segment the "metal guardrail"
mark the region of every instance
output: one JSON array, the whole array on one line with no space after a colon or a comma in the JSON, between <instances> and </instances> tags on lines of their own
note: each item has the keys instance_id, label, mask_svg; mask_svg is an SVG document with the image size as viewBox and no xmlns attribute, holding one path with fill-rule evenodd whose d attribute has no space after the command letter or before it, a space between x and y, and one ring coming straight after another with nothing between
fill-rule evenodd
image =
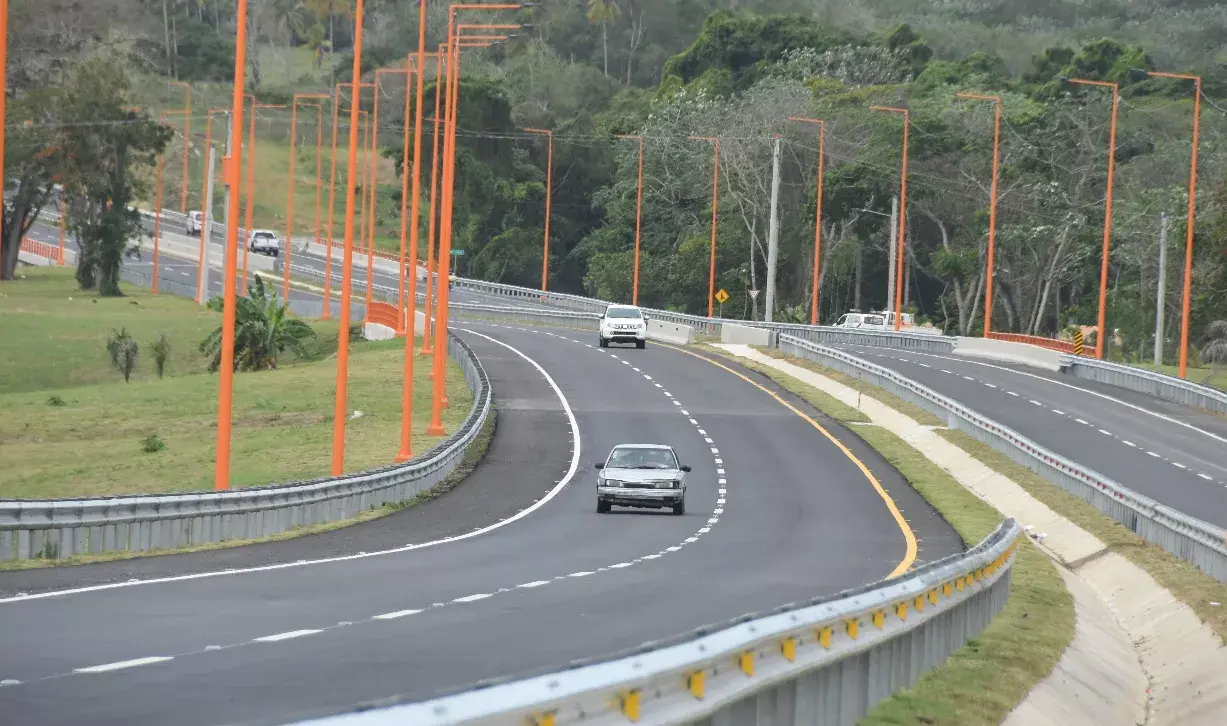
<instances>
[{"instance_id":1,"label":"metal guardrail","mask_svg":"<svg viewBox=\"0 0 1227 726\"><path fill-rule=\"evenodd\" d=\"M865 379L902 399L946 420L950 428L962 431L988 445L1095 507L1110 518L1172 554L1191 563L1220 581L1227 581L1227 531L1160 504L1094 471L1050 451L1018 433L898 373L843 352L785 335L779 338L779 349L788 354L814 361L838 371Z\"/></svg>"},{"instance_id":2,"label":"metal guardrail","mask_svg":"<svg viewBox=\"0 0 1227 726\"><path fill-rule=\"evenodd\" d=\"M1201 408L1220 413L1227 413L1227 392L1154 371L1085 357L1068 356L1061 359L1062 371L1083 379L1095 381L1142 393L1173 402Z\"/></svg>"},{"instance_id":3,"label":"metal guardrail","mask_svg":"<svg viewBox=\"0 0 1227 726\"><path fill-rule=\"evenodd\" d=\"M1021 532L1015 520L1007 520L972 550L924 566L900 578L746 616L608 658L574 664L568 669L515 680L504 680L423 702L371 708L304 721L317 726L437 726L461 724L492 726L535 724L627 724L725 723L746 726L815 723L852 726L888 695L910 685L983 630L1008 601L1014 557Z\"/></svg>"},{"instance_id":4,"label":"metal guardrail","mask_svg":"<svg viewBox=\"0 0 1227 726\"><path fill-rule=\"evenodd\" d=\"M407 463L340 477L228 491L77 499L0 501L0 559L51 559L113 551L141 551L268 536L302 526L351 518L365 510L408 499L442 481L459 463L485 423L491 409L492 393L487 373L471 349L460 338L449 334L448 353L461 367L474 396L470 412L460 428L426 454Z\"/></svg>"}]
</instances>

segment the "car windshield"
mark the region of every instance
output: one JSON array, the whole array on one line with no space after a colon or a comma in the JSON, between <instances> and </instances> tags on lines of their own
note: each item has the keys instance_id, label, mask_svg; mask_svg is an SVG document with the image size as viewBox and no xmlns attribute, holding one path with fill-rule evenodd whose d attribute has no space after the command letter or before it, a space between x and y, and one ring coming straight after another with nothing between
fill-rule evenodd
<instances>
[{"instance_id":1,"label":"car windshield","mask_svg":"<svg viewBox=\"0 0 1227 726\"><path fill-rule=\"evenodd\" d=\"M611 318L622 318L639 319L641 318L641 314L639 310L635 308L609 308L606 313L606 317Z\"/></svg>"},{"instance_id":2,"label":"car windshield","mask_svg":"<svg viewBox=\"0 0 1227 726\"><path fill-rule=\"evenodd\" d=\"M886 322L882 316L866 316L865 321L864 321L866 325L882 325Z\"/></svg>"},{"instance_id":3,"label":"car windshield","mask_svg":"<svg viewBox=\"0 0 1227 726\"><path fill-rule=\"evenodd\" d=\"M628 448L615 449L610 456L606 468L637 469L678 469L676 458L671 449L651 448Z\"/></svg>"},{"instance_id":4,"label":"car windshield","mask_svg":"<svg viewBox=\"0 0 1227 726\"><path fill-rule=\"evenodd\" d=\"M267 232L255 232L254 235L257 239L275 239L275 235L271 233Z\"/></svg>"}]
</instances>

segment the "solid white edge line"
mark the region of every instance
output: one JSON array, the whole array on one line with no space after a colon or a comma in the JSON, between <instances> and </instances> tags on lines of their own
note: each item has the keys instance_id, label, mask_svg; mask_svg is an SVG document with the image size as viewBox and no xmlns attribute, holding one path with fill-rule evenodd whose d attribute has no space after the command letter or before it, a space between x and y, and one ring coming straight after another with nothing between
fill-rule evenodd
<instances>
[{"instance_id":1,"label":"solid white edge line","mask_svg":"<svg viewBox=\"0 0 1227 726\"><path fill-rule=\"evenodd\" d=\"M437 540L380 551L248 568L206 572L136 581L127 581L33 594L0 599L0 605L23 602L130 587L170 583L215 577L246 574L322 564L337 563L411 551L468 539L493 531L525 517L543 506L557 495L572 479L577 471L581 454L582 444L577 421L568 401L556 382L541 365L521 351L506 343L466 328L456 328L462 332L467 332L502 346L516 354L533 366L542 375L558 397L571 428L572 438L575 443L569 468L560 481L543 497L530 506L510 517L474 531Z\"/></svg>"},{"instance_id":2,"label":"solid white edge line","mask_svg":"<svg viewBox=\"0 0 1227 726\"><path fill-rule=\"evenodd\" d=\"M173 656L153 656L88 667L74 669L73 673L101 673L152 664L172 660Z\"/></svg>"}]
</instances>

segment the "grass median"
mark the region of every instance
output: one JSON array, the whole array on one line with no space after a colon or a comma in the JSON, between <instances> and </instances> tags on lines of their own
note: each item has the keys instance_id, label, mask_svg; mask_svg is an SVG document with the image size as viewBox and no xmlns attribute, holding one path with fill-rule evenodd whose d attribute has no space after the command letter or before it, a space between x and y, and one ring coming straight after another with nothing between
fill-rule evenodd
<instances>
[{"instance_id":1,"label":"grass median","mask_svg":"<svg viewBox=\"0 0 1227 726\"><path fill-rule=\"evenodd\" d=\"M951 656L945 664L928 672L913 686L897 692L879 704L862 722L861 726L899 726L921 724L948 726L986 726L1000 724L1033 687L1049 674L1074 636L1074 602L1053 562L1028 541L1022 541L1013 570L1011 596L1006 607L987 628ZM979 542L1005 518L895 434L869 423L862 413L792 376L712 347L703 347L764 375L834 419L851 425L856 434L886 459L949 522L967 543ZM810 363L810 368L827 376L833 372ZM779 355L800 366L810 362ZM882 392L874 389L873 396L883 401Z\"/></svg>"},{"instance_id":2,"label":"grass median","mask_svg":"<svg viewBox=\"0 0 1227 726\"><path fill-rule=\"evenodd\" d=\"M217 376L207 373L196 344L220 323L220 316L182 299L124 287L127 297L106 299L76 290L71 270L39 268L27 271L26 279L4 285L0 308L6 322L0 367L0 444L4 462L0 498L56 498L211 489L216 433ZM232 485L244 487L320 477L329 474L335 382L337 325L315 324L318 336L306 358L287 357L278 369L236 374L234 386ZM354 343L349 365L346 471L356 471L390 464L399 448L404 341ZM142 348L138 370L129 383L110 366L105 345L109 332L122 326L132 333ZM431 381L427 365L415 367L414 452L425 452L440 439L424 435L431 409ZM450 402L442 420L449 433L468 415L473 398L458 367L449 361L446 378ZM160 332L167 333L172 352L165 379L154 375L146 346Z\"/></svg>"}]
</instances>

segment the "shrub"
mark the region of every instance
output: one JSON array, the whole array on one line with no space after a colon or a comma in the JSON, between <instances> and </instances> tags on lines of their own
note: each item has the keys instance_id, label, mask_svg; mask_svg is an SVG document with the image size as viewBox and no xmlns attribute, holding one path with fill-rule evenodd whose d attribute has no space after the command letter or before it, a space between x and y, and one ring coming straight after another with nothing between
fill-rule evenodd
<instances>
[{"instance_id":1,"label":"shrub","mask_svg":"<svg viewBox=\"0 0 1227 726\"><path fill-rule=\"evenodd\" d=\"M158 338L150 345L155 365L156 373L159 379L163 377L165 365L170 355L171 349L170 343L164 333L159 333Z\"/></svg>"},{"instance_id":2,"label":"shrub","mask_svg":"<svg viewBox=\"0 0 1227 726\"><path fill-rule=\"evenodd\" d=\"M275 293L270 294L261 276L256 274L254 283L249 286L248 295L237 299L235 313L234 350L234 369L240 371L252 371L276 369L279 355L287 350L301 357L308 357L309 351L306 342L316 337L315 331L306 323L290 315L289 306L280 302ZM209 371L217 371L221 361L222 328L219 327L200 343L199 350L210 359ZM210 300L207 305L211 310L222 311L222 299L218 297Z\"/></svg>"},{"instance_id":3,"label":"shrub","mask_svg":"<svg viewBox=\"0 0 1227 726\"><path fill-rule=\"evenodd\" d=\"M129 382L131 374L135 371L139 357L139 345L124 327L117 331L113 331L107 342L107 349L112 365L123 374L125 382Z\"/></svg>"},{"instance_id":4,"label":"shrub","mask_svg":"<svg viewBox=\"0 0 1227 726\"><path fill-rule=\"evenodd\" d=\"M65 401L57 395L51 395L47 401L47 405L53 407L62 407L66 405Z\"/></svg>"},{"instance_id":5,"label":"shrub","mask_svg":"<svg viewBox=\"0 0 1227 726\"><path fill-rule=\"evenodd\" d=\"M148 454L155 453L166 449L166 444L157 434L152 434L141 440L141 447L143 452Z\"/></svg>"}]
</instances>

